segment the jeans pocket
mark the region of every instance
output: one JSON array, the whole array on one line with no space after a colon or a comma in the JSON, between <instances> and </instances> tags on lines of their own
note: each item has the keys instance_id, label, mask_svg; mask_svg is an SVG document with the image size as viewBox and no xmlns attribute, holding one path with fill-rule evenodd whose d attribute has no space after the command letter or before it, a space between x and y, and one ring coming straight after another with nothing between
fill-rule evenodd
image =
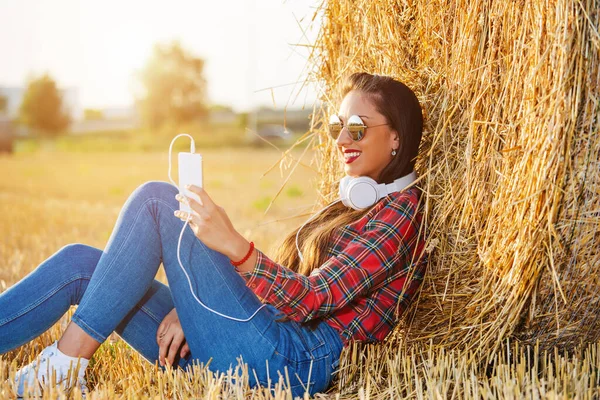
<instances>
[{"instance_id":1,"label":"jeans pocket","mask_svg":"<svg viewBox=\"0 0 600 400\"><path fill-rule=\"evenodd\" d=\"M287 360L289 364L295 368L304 363L308 363L313 359L319 359L326 355L326 343L324 338L319 330L311 330L310 328L303 326L297 321L290 320L283 322L278 322L281 334L277 347L275 350L275 354Z\"/></svg>"},{"instance_id":2,"label":"jeans pocket","mask_svg":"<svg viewBox=\"0 0 600 400\"><path fill-rule=\"evenodd\" d=\"M302 324L294 320L279 323L281 335L273 356L274 361L278 359L278 364L283 375L283 367L287 365L290 387L293 396L303 397L308 385L308 391L311 396L318 392L326 391L332 380L333 367L340 363L335 361L339 356L339 345L332 342L331 334L328 329L334 332L332 328L325 327L326 322L315 322L317 326L313 328L308 324Z\"/></svg>"},{"instance_id":3,"label":"jeans pocket","mask_svg":"<svg viewBox=\"0 0 600 400\"><path fill-rule=\"evenodd\" d=\"M296 333L302 344L303 349L307 352L310 358L320 358L325 354L322 354L325 346L325 339L318 327L314 327L294 321L290 321L290 325Z\"/></svg>"},{"instance_id":4,"label":"jeans pocket","mask_svg":"<svg viewBox=\"0 0 600 400\"><path fill-rule=\"evenodd\" d=\"M321 391L323 387L327 385L327 377L323 368L325 365L323 359L309 359L297 363L296 368L291 371L292 375L290 376L291 384L290 388L294 396L303 396L303 395L307 388L309 393L312 397L317 392Z\"/></svg>"}]
</instances>

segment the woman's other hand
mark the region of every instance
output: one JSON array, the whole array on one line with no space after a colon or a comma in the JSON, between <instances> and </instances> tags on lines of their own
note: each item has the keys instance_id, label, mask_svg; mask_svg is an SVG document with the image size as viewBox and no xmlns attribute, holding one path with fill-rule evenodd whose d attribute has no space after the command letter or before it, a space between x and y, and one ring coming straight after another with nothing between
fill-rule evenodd
<instances>
[{"instance_id":1,"label":"woman's other hand","mask_svg":"<svg viewBox=\"0 0 600 400\"><path fill-rule=\"evenodd\" d=\"M165 361L172 366L177 353L179 352L181 359L191 352L185 338L175 307L165 317L157 329L156 337L159 348L159 362L161 366L165 366Z\"/></svg>"}]
</instances>

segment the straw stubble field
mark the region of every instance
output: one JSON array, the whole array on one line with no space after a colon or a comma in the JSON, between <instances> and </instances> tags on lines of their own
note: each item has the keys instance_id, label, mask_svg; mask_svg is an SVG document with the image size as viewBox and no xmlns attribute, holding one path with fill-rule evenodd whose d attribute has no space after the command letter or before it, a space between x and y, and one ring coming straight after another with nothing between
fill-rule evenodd
<instances>
[{"instance_id":1,"label":"straw stubble field","mask_svg":"<svg viewBox=\"0 0 600 400\"><path fill-rule=\"evenodd\" d=\"M69 243L79 242L103 248L122 204L136 186L147 180L167 180L167 154L110 154L39 153L0 158L0 264L1 292L16 282L61 247ZM469 361L476 355L432 346L416 346L406 349L396 341L383 345L352 346L344 350L339 372L327 394L318 394L317 397L344 398L519 398L527 395L536 398L593 397L598 394L598 345L591 345L572 355L537 351L507 341L495 358L495 362L484 369ZM280 152L268 150L216 150L205 153L205 188L214 200L225 208L237 229L268 253L279 243L283 235L304 221L307 215L294 218L288 217L308 211L316 198L314 187L315 166L310 164L310 153L305 156L265 216L264 211L290 172L279 166ZM231 375L239 375L244 382L250 372L241 364L228 373L216 374L204 365L198 365L187 375L181 371L160 372L114 334L94 355L86 375L91 389L91 398L250 398L253 389L229 384ZM38 338L16 350L0 357L0 378L1 382L31 360L47 345L60 336L75 309L75 305L57 324ZM283 378L277 383L276 396L271 396L267 390L254 390L254 398L289 398ZM292 157L298 161L303 151L294 149L285 164L292 169ZM0 382L0 398L10 397L10 386ZM156 278L168 283L162 267ZM50 390L45 398L53 398L60 393ZM79 393L74 389L72 398L79 398ZM233 190L244 195L231 196Z\"/></svg>"}]
</instances>

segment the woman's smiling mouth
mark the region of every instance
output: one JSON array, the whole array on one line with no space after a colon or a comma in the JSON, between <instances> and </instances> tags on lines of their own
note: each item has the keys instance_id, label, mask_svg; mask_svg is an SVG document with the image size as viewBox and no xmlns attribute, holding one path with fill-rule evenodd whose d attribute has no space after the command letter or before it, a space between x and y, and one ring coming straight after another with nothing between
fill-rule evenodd
<instances>
[{"instance_id":1,"label":"woman's smiling mouth","mask_svg":"<svg viewBox=\"0 0 600 400\"><path fill-rule=\"evenodd\" d=\"M361 152L346 152L345 154L344 152L345 163L348 164L352 163L355 160L360 156Z\"/></svg>"}]
</instances>

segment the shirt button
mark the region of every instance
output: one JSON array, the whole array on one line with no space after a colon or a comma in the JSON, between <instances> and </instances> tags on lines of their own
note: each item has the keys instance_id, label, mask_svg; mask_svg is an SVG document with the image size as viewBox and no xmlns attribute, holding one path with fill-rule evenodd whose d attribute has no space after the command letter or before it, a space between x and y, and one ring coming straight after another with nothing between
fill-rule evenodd
<instances>
[{"instance_id":1,"label":"shirt button","mask_svg":"<svg viewBox=\"0 0 600 400\"><path fill-rule=\"evenodd\" d=\"M254 283L253 283L249 286L252 288L256 288L256 284Z\"/></svg>"}]
</instances>

